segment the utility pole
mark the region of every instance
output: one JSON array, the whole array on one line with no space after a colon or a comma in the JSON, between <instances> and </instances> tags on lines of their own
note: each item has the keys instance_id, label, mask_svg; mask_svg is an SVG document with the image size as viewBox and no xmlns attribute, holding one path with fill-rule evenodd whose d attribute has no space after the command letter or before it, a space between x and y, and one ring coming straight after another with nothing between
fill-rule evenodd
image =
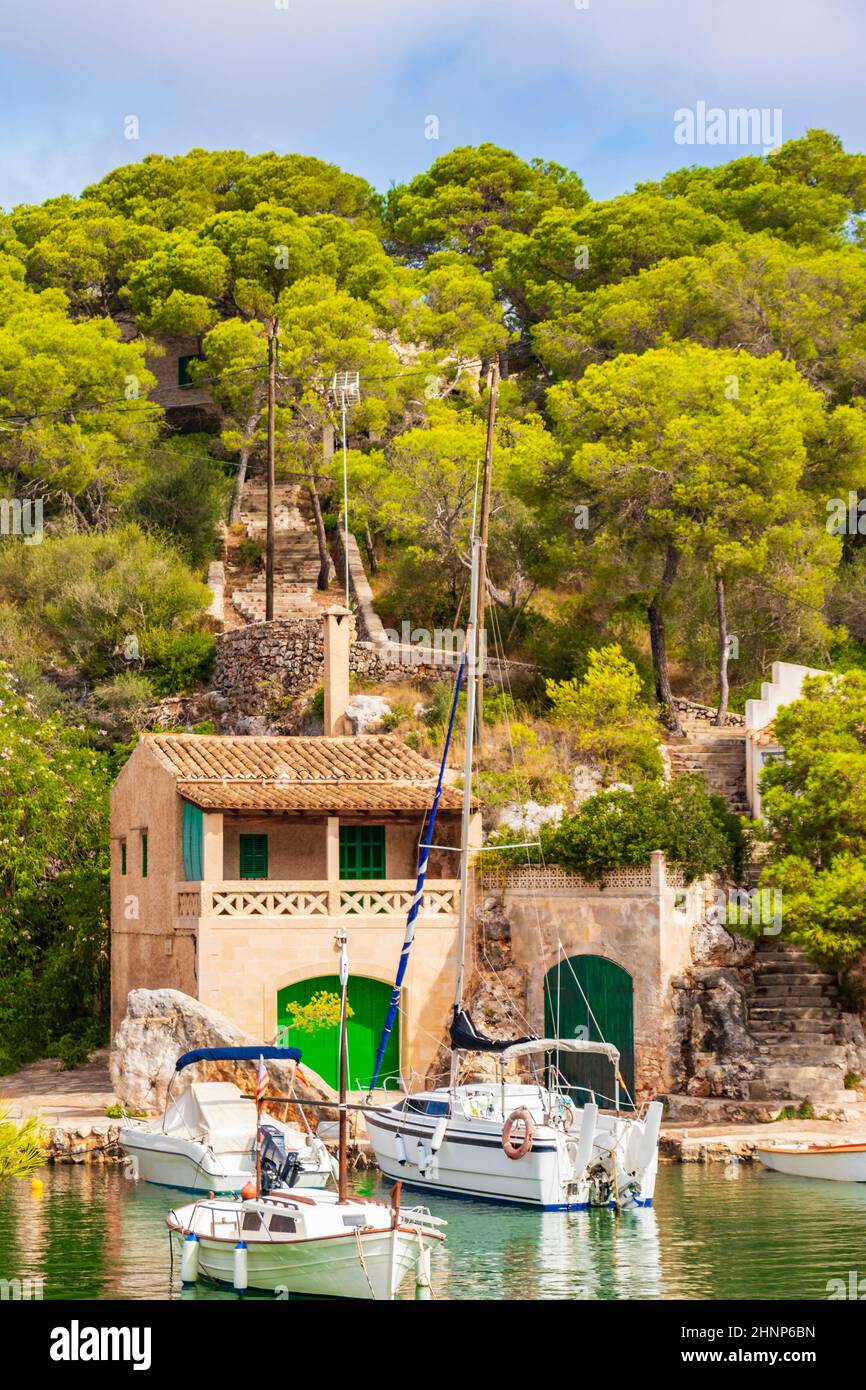
<instances>
[{"instance_id":1,"label":"utility pole","mask_svg":"<svg viewBox=\"0 0 866 1390\"><path fill-rule=\"evenodd\" d=\"M276 320L271 320L268 336L267 434L267 505L265 615L266 622L274 618L274 502L275 480L275 420L276 398Z\"/></svg>"},{"instance_id":2,"label":"utility pole","mask_svg":"<svg viewBox=\"0 0 866 1390\"><path fill-rule=\"evenodd\" d=\"M480 547L476 618L477 647L479 662L479 669L476 684L476 738L479 752L483 741L483 713L484 659L486 655L485 622L485 610L487 555L492 485L492 470L499 378L499 358L495 358L488 371L488 412L486 445L479 529Z\"/></svg>"}]
</instances>

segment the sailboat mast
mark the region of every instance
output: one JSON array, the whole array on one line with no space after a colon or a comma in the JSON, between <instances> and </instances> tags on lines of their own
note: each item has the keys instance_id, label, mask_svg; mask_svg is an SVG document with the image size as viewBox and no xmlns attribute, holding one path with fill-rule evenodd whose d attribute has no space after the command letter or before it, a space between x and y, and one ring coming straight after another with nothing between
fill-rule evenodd
<instances>
[{"instance_id":1,"label":"sailboat mast","mask_svg":"<svg viewBox=\"0 0 866 1390\"><path fill-rule=\"evenodd\" d=\"M464 963L467 929L469 873L469 830L472 811L472 778L478 672L478 633L476 619L481 546L480 538L473 537L471 586L466 639L467 663L467 707L460 859L460 893L454 1005L455 1011L461 1009L464 978ZM450 1073L450 1086L456 1086L459 1062L458 1052L452 1052Z\"/></svg>"},{"instance_id":2,"label":"sailboat mast","mask_svg":"<svg viewBox=\"0 0 866 1390\"><path fill-rule=\"evenodd\" d=\"M348 1165L347 1062L347 996L348 974L347 936L344 930L337 933L336 942L340 951L340 977L341 995L339 1044L339 1119L338 1142L338 1204L345 1204L348 1198L348 1188L347 1175Z\"/></svg>"}]
</instances>

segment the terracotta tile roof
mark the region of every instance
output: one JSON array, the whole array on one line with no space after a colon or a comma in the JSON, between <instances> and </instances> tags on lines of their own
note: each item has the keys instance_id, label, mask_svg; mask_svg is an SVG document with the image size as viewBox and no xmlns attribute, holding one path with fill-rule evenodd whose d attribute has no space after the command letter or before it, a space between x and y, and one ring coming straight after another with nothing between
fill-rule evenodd
<instances>
[{"instance_id":1,"label":"terracotta tile roof","mask_svg":"<svg viewBox=\"0 0 866 1390\"><path fill-rule=\"evenodd\" d=\"M425 786L412 782L363 783L357 782L306 783L282 785L271 782L228 783L183 781L178 784L179 793L187 800L205 809L257 809L317 812L380 811L399 810L423 812L430 806L434 785ZM440 804L443 810L459 810L462 804L461 794L455 787L445 787Z\"/></svg>"},{"instance_id":2,"label":"terracotta tile roof","mask_svg":"<svg viewBox=\"0 0 866 1390\"><path fill-rule=\"evenodd\" d=\"M161 762L177 779L180 794L201 807L323 811L332 809L423 810L429 805L438 773L437 767L394 737L385 735L351 736L340 738L308 737L227 737L204 735L160 734L142 736ZM445 787L441 804L444 809L459 809L462 795L453 787Z\"/></svg>"}]
</instances>

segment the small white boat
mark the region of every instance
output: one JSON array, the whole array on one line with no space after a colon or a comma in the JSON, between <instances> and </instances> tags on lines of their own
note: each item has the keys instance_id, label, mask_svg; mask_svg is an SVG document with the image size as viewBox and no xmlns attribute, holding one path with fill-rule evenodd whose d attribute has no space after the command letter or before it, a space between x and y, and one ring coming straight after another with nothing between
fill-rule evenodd
<instances>
[{"instance_id":1,"label":"small white boat","mask_svg":"<svg viewBox=\"0 0 866 1390\"><path fill-rule=\"evenodd\" d=\"M756 1155L765 1166L774 1171L795 1176L849 1182L866 1182L866 1143L827 1145L804 1142L756 1146Z\"/></svg>"},{"instance_id":2,"label":"small white boat","mask_svg":"<svg viewBox=\"0 0 866 1390\"><path fill-rule=\"evenodd\" d=\"M350 1196L341 1202L336 1192L299 1192L291 1190L248 1199L206 1199L171 1212L166 1219L175 1250L181 1257L181 1278L188 1284L203 1276L241 1290L248 1288L284 1295L293 1294L373 1300L394 1300L405 1279L415 1270L420 1297L429 1296L429 1261L431 1248L445 1237L438 1228L445 1224L423 1208L405 1210L377 1201Z\"/></svg>"},{"instance_id":3,"label":"small white boat","mask_svg":"<svg viewBox=\"0 0 866 1390\"><path fill-rule=\"evenodd\" d=\"M129 1175L151 1183L198 1193L236 1193L257 1177L259 1114L256 1103L230 1082L195 1082L169 1102L162 1117L149 1121L128 1120L120 1130L119 1143L127 1161ZM324 1143L313 1134L268 1117L261 1125L261 1164L264 1190L280 1187L325 1188L335 1174L335 1165ZM297 1049L201 1049L178 1058L175 1075L194 1062L257 1060L261 1055L296 1062L301 1057Z\"/></svg>"}]
</instances>

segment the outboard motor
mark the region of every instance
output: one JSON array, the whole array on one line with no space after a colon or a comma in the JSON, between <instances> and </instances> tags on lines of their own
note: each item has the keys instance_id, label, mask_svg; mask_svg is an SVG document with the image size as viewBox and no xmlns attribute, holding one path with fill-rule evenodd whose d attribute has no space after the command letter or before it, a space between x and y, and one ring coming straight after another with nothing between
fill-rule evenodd
<instances>
[{"instance_id":1,"label":"outboard motor","mask_svg":"<svg viewBox=\"0 0 866 1390\"><path fill-rule=\"evenodd\" d=\"M261 1171L261 1184L263 1195L279 1187L293 1187L296 1183L302 1166L300 1154L296 1151L287 1151L283 1133L272 1125L265 1124L261 1126L262 1136Z\"/></svg>"}]
</instances>

